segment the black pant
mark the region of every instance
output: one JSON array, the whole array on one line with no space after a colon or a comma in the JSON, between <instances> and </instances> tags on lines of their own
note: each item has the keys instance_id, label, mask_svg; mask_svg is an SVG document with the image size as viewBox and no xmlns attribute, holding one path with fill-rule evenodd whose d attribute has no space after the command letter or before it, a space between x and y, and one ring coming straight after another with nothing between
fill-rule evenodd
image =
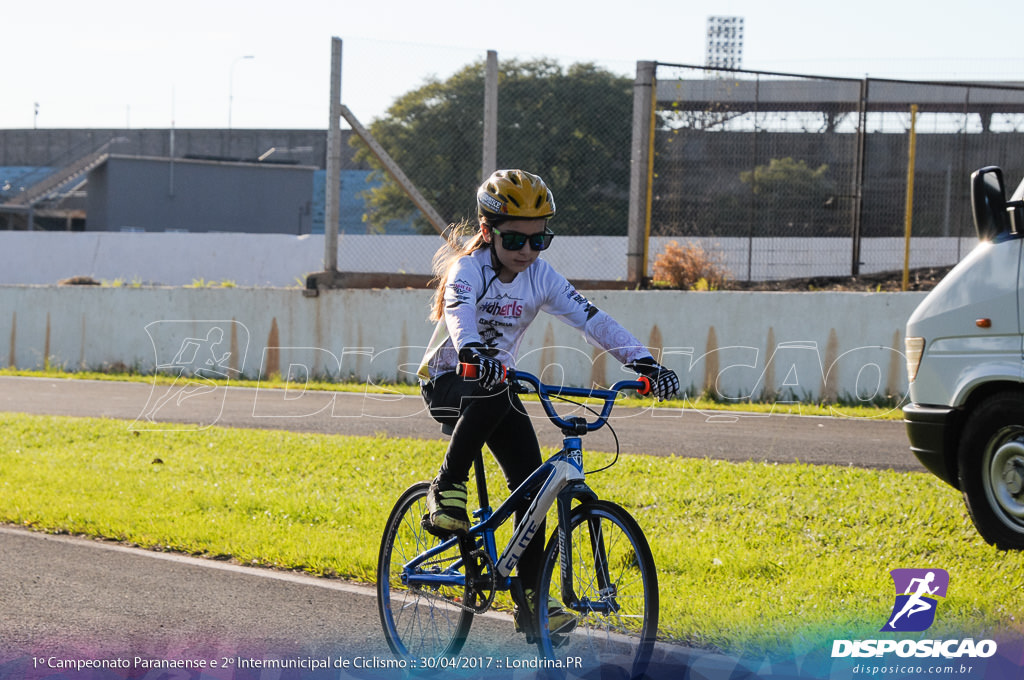
<instances>
[{"instance_id":1,"label":"black pant","mask_svg":"<svg viewBox=\"0 0 1024 680\"><path fill-rule=\"evenodd\" d=\"M480 388L478 382L466 380L454 373L447 373L424 385L422 392L432 417L444 426L453 426L452 436L439 474L455 482L466 482L475 456L486 443L502 470L511 492L542 464L540 447L532 423L516 393L510 391L506 384L487 392ZM542 522L536 540L532 541L520 559L518 573L525 587L535 588L542 562L545 527ZM522 512L516 512L516 523L522 520Z\"/></svg>"}]
</instances>

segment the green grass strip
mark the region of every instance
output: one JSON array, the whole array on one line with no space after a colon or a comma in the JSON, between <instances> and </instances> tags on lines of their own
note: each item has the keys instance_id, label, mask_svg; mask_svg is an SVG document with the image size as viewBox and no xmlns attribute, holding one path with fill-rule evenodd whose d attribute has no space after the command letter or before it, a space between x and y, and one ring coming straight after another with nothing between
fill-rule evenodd
<instances>
[{"instance_id":1,"label":"green grass strip","mask_svg":"<svg viewBox=\"0 0 1024 680\"><path fill-rule=\"evenodd\" d=\"M1000 552L982 542L967 518L960 496L930 475L827 466L736 463L696 459L625 456L611 470L587 479L600 496L623 504L639 521L652 545L661 580L661 636L734 653L830 645L833 638L875 638L894 604L889 570L900 567L937 567L949 570L952 582L929 637L973 636L976 640L1009 631L1024 632L1024 553ZM102 537L157 550L175 551L369 582L373 581L379 537L390 508L404 487L434 475L444 452L439 442L231 429L132 431L128 421L0 414L0 522L47 531ZM494 464L489 488L496 501L505 488ZM588 469L610 460L608 454L588 452Z\"/></svg>"}]
</instances>

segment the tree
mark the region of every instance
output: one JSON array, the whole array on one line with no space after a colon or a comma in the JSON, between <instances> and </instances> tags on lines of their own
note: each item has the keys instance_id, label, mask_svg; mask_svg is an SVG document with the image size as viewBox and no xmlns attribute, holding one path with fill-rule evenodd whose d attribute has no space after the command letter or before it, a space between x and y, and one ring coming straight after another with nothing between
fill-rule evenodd
<instances>
[{"instance_id":1,"label":"tree","mask_svg":"<svg viewBox=\"0 0 1024 680\"><path fill-rule=\"evenodd\" d=\"M575 64L566 69L548 59L521 62L516 60L504 62L499 70L498 167L517 167L542 175L555 196L557 211L553 228L561 234L625 234L627 230L632 103L632 79L612 74L592 64ZM415 185L449 223L476 216L474 189L480 184L483 126L484 61L465 67L445 81L430 79L422 86L398 98L382 117L369 125L370 132L402 168ZM382 185L367 191L367 221L376 228L393 219L407 219L415 214L417 227L426 234L434 232L397 185L390 179L358 138L353 136L356 160L369 161Z\"/></svg>"},{"instance_id":2,"label":"tree","mask_svg":"<svg viewBox=\"0 0 1024 680\"><path fill-rule=\"evenodd\" d=\"M824 163L816 169L811 169L805 161L788 157L771 159L768 165L756 166L754 170L741 173L741 181L751 185L754 194L774 194L787 197L799 197L820 191L823 187L828 166Z\"/></svg>"},{"instance_id":3,"label":"tree","mask_svg":"<svg viewBox=\"0 0 1024 680\"><path fill-rule=\"evenodd\" d=\"M827 177L828 165L824 164L813 170L805 161L787 157L771 159L768 165L758 165L754 170L740 173L740 180L751 187L752 192L758 197L756 214L759 227L755 235L762 236L792 236L796 235L817 236L833 235L836 226L832 224L833 186Z\"/></svg>"}]
</instances>

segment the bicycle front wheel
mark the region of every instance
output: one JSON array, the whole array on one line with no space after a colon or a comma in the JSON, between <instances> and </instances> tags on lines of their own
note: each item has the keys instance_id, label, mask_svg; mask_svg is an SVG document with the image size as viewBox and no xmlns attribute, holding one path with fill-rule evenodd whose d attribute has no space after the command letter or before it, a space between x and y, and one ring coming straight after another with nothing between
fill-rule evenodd
<instances>
[{"instance_id":1,"label":"bicycle front wheel","mask_svg":"<svg viewBox=\"0 0 1024 680\"><path fill-rule=\"evenodd\" d=\"M440 544L441 540L426 531L420 524L426 512L426 497L429 483L423 482L411 486L397 502L388 519L381 541L377 571L377 593L378 609L385 636L392 651L400 657L410 659L425 657L453 656L461 650L472 622L473 613L460 606L466 599L465 588L445 585L408 586L403 578L404 566L423 552ZM449 549L432 557L416 568L417 573L438 574L455 573L461 563L460 547L456 544Z\"/></svg>"},{"instance_id":2,"label":"bicycle front wheel","mask_svg":"<svg viewBox=\"0 0 1024 680\"><path fill-rule=\"evenodd\" d=\"M540 651L547 659L558 660L570 675L578 672L581 677L599 667L602 677L641 678L647 670L657 633L659 602L657 578L654 561L647 541L637 523L621 506L606 501L589 501L573 509L570 518L571 536L567 537L567 544L571 546L571 585L577 601L561 605L575 618L567 623L565 616L551 617L547 603L553 600L563 603L563 593L558 532L553 535L547 548L539 589L541 600L538 609ZM552 628L551 618L563 623L558 631ZM576 668L577 659L583 664L583 668Z\"/></svg>"}]
</instances>

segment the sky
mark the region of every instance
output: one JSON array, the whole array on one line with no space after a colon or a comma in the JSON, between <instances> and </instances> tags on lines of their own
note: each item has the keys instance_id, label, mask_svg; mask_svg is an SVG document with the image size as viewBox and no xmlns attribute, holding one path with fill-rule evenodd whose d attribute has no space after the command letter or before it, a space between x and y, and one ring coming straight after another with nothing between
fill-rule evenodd
<instances>
[{"instance_id":1,"label":"sky","mask_svg":"<svg viewBox=\"0 0 1024 680\"><path fill-rule=\"evenodd\" d=\"M342 38L342 101L364 125L383 115L394 99L434 78L444 79L494 49L500 59L553 58L564 65L588 61L632 78L638 60L700 65L704 58L704 36L708 15L744 17L743 67L747 69L834 76L962 80L1024 80L1024 56L1015 35L1024 20L1023 4L977 5L959 0L864 0L859 3L819 1L710 0L700 3L677 0L545 0L541 2L372 0L155 0L3 0L0 11L3 40L0 44L0 128L255 128L324 129L328 126L331 38Z\"/></svg>"}]
</instances>

